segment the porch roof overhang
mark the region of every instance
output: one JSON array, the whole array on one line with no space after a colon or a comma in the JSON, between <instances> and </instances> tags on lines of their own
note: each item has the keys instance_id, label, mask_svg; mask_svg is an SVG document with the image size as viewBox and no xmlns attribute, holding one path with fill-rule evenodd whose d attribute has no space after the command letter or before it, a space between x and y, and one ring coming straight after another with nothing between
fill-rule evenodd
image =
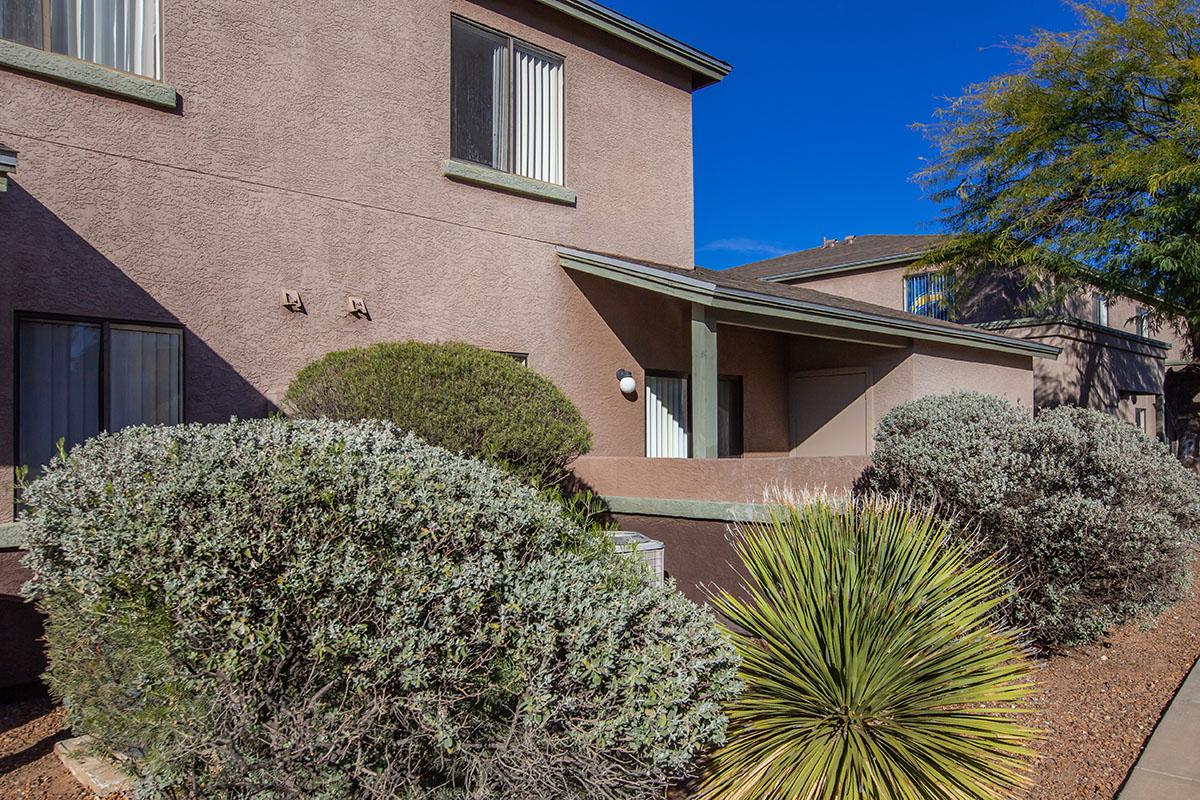
<instances>
[{"instance_id":1,"label":"porch roof overhang","mask_svg":"<svg viewBox=\"0 0 1200 800\"><path fill-rule=\"evenodd\" d=\"M17 165L17 152L6 147L0 142L0 192L7 191L7 179L9 174L16 171Z\"/></svg>"},{"instance_id":2,"label":"porch roof overhang","mask_svg":"<svg viewBox=\"0 0 1200 800\"><path fill-rule=\"evenodd\" d=\"M798 287L736 278L723 279L720 272L702 269L690 270L649 264L562 246L556 248L562 268L584 273L710 308L733 323L779 330L781 321L792 324L794 332L817 336L895 346L895 337L932 341L980 349L1052 359L1056 359L1061 350L1053 345L1007 336L972 327L922 317Z\"/></svg>"}]
</instances>

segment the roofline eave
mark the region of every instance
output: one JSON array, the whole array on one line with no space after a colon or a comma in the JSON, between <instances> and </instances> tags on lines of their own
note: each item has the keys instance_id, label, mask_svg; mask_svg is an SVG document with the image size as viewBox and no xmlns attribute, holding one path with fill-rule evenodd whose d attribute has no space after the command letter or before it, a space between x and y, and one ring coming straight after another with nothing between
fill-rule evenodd
<instances>
[{"instance_id":1,"label":"roofline eave","mask_svg":"<svg viewBox=\"0 0 1200 800\"><path fill-rule=\"evenodd\" d=\"M561 266L614 280L713 308L763 314L767 308L776 316L786 316L801 322L812 322L838 327L974 347L1002 352L1056 359L1062 349L1053 346L1016 339L970 328L956 330L824 305L721 286L711 282L672 274L649 266L561 246L557 248Z\"/></svg>"},{"instance_id":2,"label":"roofline eave","mask_svg":"<svg viewBox=\"0 0 1200 800\"><path fill-rule=\"evenodd\" d=\"M565 14L688 69L694 74L694 89L704 88L720 81L728 75L732 69L731 65L700 50L664 34L591 0L536 0L541 4Z\"/></svg>"}]
</instances>

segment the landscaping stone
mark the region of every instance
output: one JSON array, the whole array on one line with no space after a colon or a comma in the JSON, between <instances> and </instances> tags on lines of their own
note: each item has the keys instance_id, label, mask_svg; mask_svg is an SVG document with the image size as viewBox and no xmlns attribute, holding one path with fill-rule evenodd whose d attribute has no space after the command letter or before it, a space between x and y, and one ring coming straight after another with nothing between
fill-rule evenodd
<instances>
[{"instance_id":1,"label":"landscaping stone","mask_svg":"<svg viewBox=\"0 0 1200 800\"><path fill-rule=\"evenodd\" d=\"M74 777L86 788L99 797L107 797L130 790L132 785L129 777L113 762L93 755L90 751L92 737L82 736L57 742L54 748L57 755Z\"/></svg>"}]
</instances>

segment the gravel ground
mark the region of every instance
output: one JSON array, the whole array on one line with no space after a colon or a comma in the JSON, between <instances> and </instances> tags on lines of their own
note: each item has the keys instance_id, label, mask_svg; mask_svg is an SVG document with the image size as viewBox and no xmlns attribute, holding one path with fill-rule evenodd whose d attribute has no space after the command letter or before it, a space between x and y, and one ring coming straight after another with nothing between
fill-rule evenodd
<instances>
[{"instance_id":1,"label":"gravel ground","mask_svg":"<svg viewBox=\"0 0 1200 800\"><path fill-rule=\"evenodd\" d=\"M1109 800L1118 791L1161 715L1200 654L1200 580L1189 597L1146 624L1132 623L1116 631L1103 643L1068 652L1045 661L1037 679L1041 688L1035 700L1034 726L1045 730L1046 740L1038 747L1042 756L1034 768L1034 789L1026 796L1031 800Z\"/></svg>"},{"instance_id":2,"label":"gravel ground","mask_svg":"<svg viewBox=\"0 0 1200 800\"><path fill-rule=\"evenodd\" d=\"M44 695L21 698L10 693L0 698L0 799L5 800L89 800L94 796L83 789L63 766L53 751L54 742L69 737L63 726L63 712L54 707Z\"/></svg>"},{"instance_id":3,"label":"gravel ground","mask_svg":"<svg viewBox=\"0 0 1200 800\"><path fill-rule=\"evenodd\" d=\"M1140 753L1146 739L1200 652L1200 597L1195 593L1147 625L1134 623L1123 628L1100 644L1067 652L1045 661L1039 672L1033 724L1045 731L1046 739L1039 745L1040 757L1034 767L1034 785L1026 800L1111 800ZM69 734L63 729L63 714L43 696L18 697L0 695L0 800L91 800L91 795L78 785L53 754L53 743Z\"/></svg>"}]
</instances>

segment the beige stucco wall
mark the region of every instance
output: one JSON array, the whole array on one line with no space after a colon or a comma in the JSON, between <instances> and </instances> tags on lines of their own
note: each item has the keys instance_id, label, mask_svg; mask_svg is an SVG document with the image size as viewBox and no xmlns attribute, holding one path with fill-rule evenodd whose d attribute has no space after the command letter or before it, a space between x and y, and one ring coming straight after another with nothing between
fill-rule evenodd
<instances>
[{"instance_id":1,"label":"beige stucco wall","mask_svg":"<svg viewBox=\"0 0 1200 800\"><path fill-rule=\"evenodd\" d=\"M578 459L574 467L575 475L597 493L608 496L637 497L742 503L759 503L776 492L799 492L827 490L837 492L847 491L869 463L867 458L812 458L772 457L721 459L659 459L589 456Z\"/></svg>"},{"instance_id":2,"label":"beige stucco wall","mask_svg":"<svg viewBox=\"0 0 1200 800\"><path fill-rule=\"evenodd\" d=\"M279 399L296 369L327 351L389 339L460 339L498 350L529 352L529 365L554 380L582 409L593 429L598 454L641 453L642 409L617 392L614 371L637 360L556 261L556 243L688 266L693 252L690 76L676 67L555 13L525 3L407 0L353 6L328 2L264 5L218 0L208 4L165 3L164 78L180 90L181 110L173 113L0 69L0 138L19 152L19 168L0 204L0 519L11 516L14 312L56 313L184 325L185 329L185 418L193 422L265 414ZM440 171L449 153L449 31L453 11L562 54L566 60L566 177L579 198L577 207L560 206L451 182ZM282 288L300 290L308 313L288 313L277 300ZM365 298L372 319L353 319L343 311L349 294Z\"/></svg>"},{"instance_id":3,"label":"beige stucco wall","mask_svg":"<svg viewBox=\"0 0 1200 800\"><path fill-rule=\"evenodd\" d=\"M1036 400L1038 407L1051 407L1064 404L1078 405L1128 416L1118 408L1121 394L1157 395L1163 392L1164 352L1160 349L1119 337L1066 325L1034 326L1021 332L1025 337L1061 347L1062 351L1057 361L1040 361L1036 366Z\"/></svg>"}]
</instances>

